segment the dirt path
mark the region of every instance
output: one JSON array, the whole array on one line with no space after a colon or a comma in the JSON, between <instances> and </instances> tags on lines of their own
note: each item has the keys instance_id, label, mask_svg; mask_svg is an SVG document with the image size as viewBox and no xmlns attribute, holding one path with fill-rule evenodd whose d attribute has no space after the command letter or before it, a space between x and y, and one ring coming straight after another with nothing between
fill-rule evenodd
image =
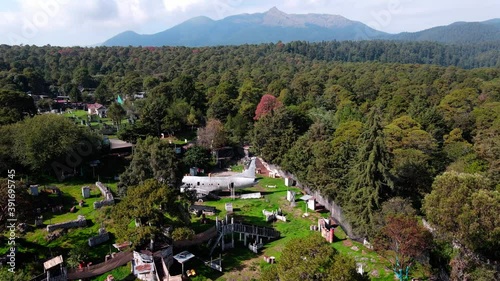
<instances>
[{"instance_id":1,"label":"dirt path","mask_svg":"<svg viewBox=\"0 0 500 281\"><path fill-rule=\"evenodd\" d=\"M114 269L118 267L126 264L132 260L133 256L132 252L121 252L117 254L116 253L115 257L105 262L93 266L88 270L82 268L82 271L78 270L71 272L68 269L68 280L72 280L83 279L101 275Z\"/></svg>"},{"instance_id":2,"label":"dirt path","mask_svg":"<svg viewBox=\"0 0 500 281\"><path fill-rule=\"evenodd\" d=\"M217 231L215 227L215 226L203 232L196 234L194 238L191 240L174 241L173 245L175 249L176 248L182 248L200 244L205 242L217 236Z\"/></svg>"}]
</instances>

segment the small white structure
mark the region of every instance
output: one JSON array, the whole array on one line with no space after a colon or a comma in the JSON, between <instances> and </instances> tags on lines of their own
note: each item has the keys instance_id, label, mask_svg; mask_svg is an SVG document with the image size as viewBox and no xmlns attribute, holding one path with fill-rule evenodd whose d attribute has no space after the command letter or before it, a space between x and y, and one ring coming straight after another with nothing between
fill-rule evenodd
<instances>
[{"instance_id":1,"label":"small white structure","mask_svg":"<svg viewBox=\"0 0 500 281\"><path fill-rule=\"evenodd\" d=\"M176 260L180 263L181 263L182 267L182 271L184 274L184 263L195 257L193 254L187 251L184 251L172 257Z\"/></svg>"},{"instance_id":2,"label":"small white structure","mask_svg":"<svg viewBox=\"0 0 500 281\"><path fill-rule=\"evenodd\" d=\"M258 199L262 197L261 193L259 192L255 193L245 194L242 194L240 197L240 199Z\"/></svg>"},{"instance_id":3,"label":"small white structure","mask_svg":"<svg viewBox=\"0 0 500 281\"><path fill-rule=\"evenodd\" d=\"M258 254L259 250L263 248L262 238L261 240L260 238L260 242L256 241L254 243L250 243L248 246L249 249L253 252L257 254Z\"/></svg>"},{"instance_id":4,"label":"small white structure","mask_svg":"<svg viewBox=\"0 0 500 281\"><path fill-rule=\"evenodd\" d=\"M82 194L83 198L90 198L90 187L88 186L83 186L82 189Z\"/></svg>"},{"instance_id":5,"label":"small white structure","mask_svg":"<svg viewBox=\"0 0 500 281\"><path fill-rule=\"evenodd\" d=\"M286 177L284 180L285 182L285 186L289 187L294 186L295 186L295 181L291 178Z\"/></svg>"},{"instance_id":6,"label":"small white structure","mask_svg":"<svg viewBox=\"0 0 500 281\"><path fill-rule=\"evenodd\" d=\"M295 194L297 193L293 192L295 191L287 190L287 201L291 202L295 202Z\"/></svg>"},{"instance_id":7,"label":"small white structure","mask_svg":"<svg viewBox=\"0 0 500 281\"><path fill-rule=\"evenodd\" d=\"M43 280L67 280L67 271L65 267L63 265L63 259L62 255L61 255L45 262L44 263L44 269L46 273L46 279ZM59 268L56 267L59 266Z\"/></svg>"},{"instance_id":8,"label":"small white structure","mask_svg":"<svg viewBox=\"0 0 500 281\"><path fill-rule=\"evenodd\" d=\"M362 263L357 263L357 270L356 268L357 273L362 275L364 274L363 265Z\"/></svg>"},{"instance_id":9,"label":"small white structure","mask_svg":"<svg viewBox=\"0 0 500 281\"><path fill-rule=\"evenodd\" d=\"M276 214L276 219L281 221L286 222L287 220L286 221L286 216L282 215L280 215Z\"/></svg>"},{"instance_id":10,"label":"small white structure","mask_svg":"<svg viewBox=\"0 0 500 281\"><path fill-rule=\"evenodd\" d=\"M363 241L363 245L369 249L373 250L373 245L365 238Z\"/></svg>"},{"instance_id":11,"label":"small white structure","mask_svg":"<svg viewBox=\"0 0 500 281\"><path fill-rule=\"evenodd\" d=\"M39 192L39 188L38 185L30 185L30 194L34 196L38 196Z\"/></svg>"},{"instance_id":12,"label":"small white structure","mask_svg":"<svg viewBox=\"0 0 500 281\"><path fill-rule=\"evenodd\" d=\"M228 212L233 212L233 208L232 203L226 203L225 206L225 210Z\"/></svg>"},{"instance_id":13,"label":"small white structure","mask_svg":"<svg viewBox=\"0 0 500 281\"><path fill-rule=\"evenodd\" d=\"M312 198L308 200L307 203L308 209L315 211L316 209L316 200L313 198Z\"/></svg>"},{"instance_id":14,"label":"small white structure","mask_svg":"<svg viewBox=\"0 0 500 281\"><path fill-rule=\"evenodd\" d=\"M274 212L268 211L264 209L262 212L265 217L266 222L270 222L275 220L276 218L276 214Z\"/></svg>"}]
</instances>

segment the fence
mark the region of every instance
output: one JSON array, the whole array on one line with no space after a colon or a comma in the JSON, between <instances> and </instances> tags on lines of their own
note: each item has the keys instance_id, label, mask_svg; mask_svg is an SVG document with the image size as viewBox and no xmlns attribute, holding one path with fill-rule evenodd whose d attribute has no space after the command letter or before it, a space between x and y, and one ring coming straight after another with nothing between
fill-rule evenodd
<instances>
[{"instance_id":1,"label":"fence","mask_svg":"<svg viewBox=\"0 0 500 281\"><path fill-rule=\"evenodd\" d=\"M352 232L352 227L348 220L344 217L343 212L341 207L337 205L334 201L324 197L320 192L316 190L312 190L308 187L300 183L296 176L288 172L281 170L281 168L275 165L269 164L270 169L274 170L278 172L282 178L291 178L296 182L296 186L300 188L308 194L312 195L316 200L320 204L330 211L331 215L339 224L349 237L353 239L361 239L358 237Z\"/></svg>"}]
</instances>

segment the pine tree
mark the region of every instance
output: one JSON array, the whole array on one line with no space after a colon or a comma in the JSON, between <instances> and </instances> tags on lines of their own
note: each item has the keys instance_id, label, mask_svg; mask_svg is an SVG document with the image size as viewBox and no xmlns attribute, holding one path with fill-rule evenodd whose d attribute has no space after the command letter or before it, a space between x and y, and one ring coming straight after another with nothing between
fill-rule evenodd
<instances>
[{"instance_id":1,"label":"pine tree","mask_svg":"<svg viewBox=\"0 0 500 281\"><path fill-rule=\"evenodd\" d=\"M364 131L358 140L359 148L354 164L349 173L351 181L344 198L346 212L354 229L355 233L364 236L369 235L373 227L375 211L379 208L381 202L388 197L393 185L391 177L389 173L390 169L390 155L386 149L384 140L383 129L380 119L381 114L379 108L375 108L370 111Z\"/></svg>"}]
</instances>

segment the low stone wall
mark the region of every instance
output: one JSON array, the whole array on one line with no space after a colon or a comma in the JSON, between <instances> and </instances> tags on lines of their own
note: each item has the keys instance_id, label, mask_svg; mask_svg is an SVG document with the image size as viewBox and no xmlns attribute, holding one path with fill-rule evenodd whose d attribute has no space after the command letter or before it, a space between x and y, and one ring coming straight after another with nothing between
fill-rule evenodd
<instances>
[{"instance_id":1,"label":"low stone wall","mask_svg":"<svg viewBox=\"0 0 500 281\"><path fill-rule=\"evenodd\" d=\"M103 184L100 182L96 182L96 186L98 187L102 194L106 201L107 200L113 200L113 196L109 189Z\"/></svg>"},{"instance_id":2,"label":"low stone wall","mask_svg":"<svg viewBox=\"0 0 500 281\"><path fill-rule=\"evenodd\" d=\"M115 205L114 204L114 200L101 200L103 201L98 201L94 202L94 209L98 209L102 207L103 206Z\"/></svg>"},{"instance_id":3,"label":"low stone wall","mask_svg":"<svg viewBox=\"0 0 500 281\"><path fill-rule=\"evenodd\" d=\"M49 233L58 229L65 229L72 228L85 227L87 224L86 218L84 216L80 215L79 215L77 219L77 220L70 221L62 223L47 225L47 227L46 228Z\"/></svg>"},{"instance_id":4,"label":"low stone wall","mask_svg":"<svg viewBox=\"0 0 500 281\"><path fill-rule=\"evenodd\" d=\"M90 247L92 247L103 243L109 240L110 239L108 231L104 233L97 236L92 237L88 239L88 243Z\"/></svg>"},{"instance_id":5,"label":"low stone wall","mask_svg":"<svg viewBox=\"0 0 500 281\"><path fill-rule=\"evenodd\" d=\"M98 209L102 207L103 206L114 205L114 198L112 194L108 188L103 184L100 182L96 182L95 186L96 185L98 187L102 194L104 198L104 200L94 202L94 209Z\"/></svg>"}]
</instances>

